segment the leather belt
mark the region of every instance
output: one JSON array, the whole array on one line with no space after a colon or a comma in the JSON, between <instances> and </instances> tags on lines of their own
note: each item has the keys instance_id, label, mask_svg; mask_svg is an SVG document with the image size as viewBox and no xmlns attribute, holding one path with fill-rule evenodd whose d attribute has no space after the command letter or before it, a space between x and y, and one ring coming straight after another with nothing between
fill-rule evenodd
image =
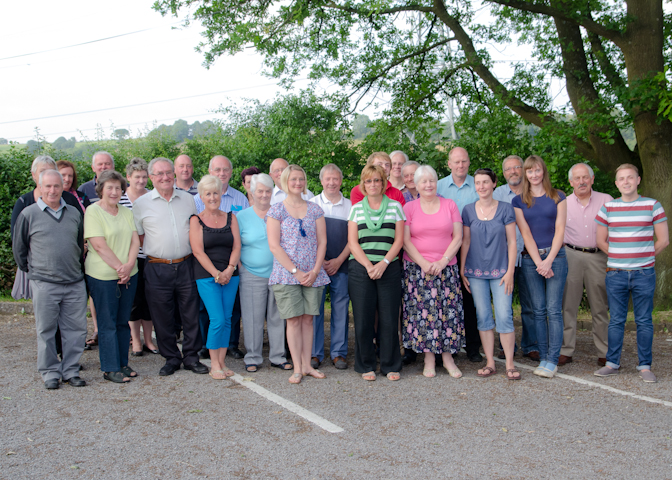
<instances>
[{"instance_id":1,"label":"leather belt","mask_svg":"<svg viewBox=\"0 0 672 480\"><path fill-rule=\"evenodd\" d=\"M627 271L627 270L615 268L607 267L606 270L606 272L615 271Z\"/></svg>"},{"instance_id":2,"label":"leather belt","mask_svg":"<svg viewBox=\"0 0 672 480\"><path fill-rule=\"evenodd\" d=\"M147 257L148 259L148 263L172 264L180 263L186 260L191 257L191 254L181 258L175 259L165 259L154 257L148 255Z\"/></svg>"},{"instance_id":3,"label":"leather belt","mask_svg":"<svg viewBox=\"0 0 672 480\"><path fill-rule=\"evenodd\" d=\"M600 250L597 248L580 247L565 243L565 247L566 246L574 250L586 253L596 253Z\"/></svg>"},{"instance_id":4,"label":"leather belt","mask_svg":"<svg viewBox=\"0 0 672 480\"><path fill-rule=\"evenodd\" d=\"M550 252L551 248L549 247L550 248L538 249L538 252L540 256ZM522 249L524 250L520 253L523 255L527 255L528 256L530 255L528 251L526 249Z\"/></svg>"}]
</instances>

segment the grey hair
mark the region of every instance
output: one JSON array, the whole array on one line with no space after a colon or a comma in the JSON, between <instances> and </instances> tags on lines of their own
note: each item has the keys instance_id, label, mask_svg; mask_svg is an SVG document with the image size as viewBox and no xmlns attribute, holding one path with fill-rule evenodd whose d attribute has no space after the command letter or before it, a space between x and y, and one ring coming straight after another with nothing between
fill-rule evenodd
<instances>
[{"instance_id":1,"label":"grey hair","mask_svg":"<svg viewBox=\"0 0 672 480\"><path fill-rule=\"evenodd\" d=\"M229 164L230 168L234 169L233 168L233 165L230 159L227 157L223 155L214 155L209 162L208 168L210 169L212 166L213 161L218 158L222 158L226 160Z\"/></svg>"},{"instance_id":2,"label":"grey hair","mask_svg":"<svg viewBox=\"0 0 672 480\"><path fill-rule=\"evenodd\" d=\"M158 157L151 160L148 166L148 174L151 175L153 174L153 168L156 163L163 162L170 164L174 172L174 166L173 162L169 159L164 157Z\"/></svg>"},{"instance_id":3,"label":"grey hair","mask_svg":"<svg viewBox=\"0 0 672 480\"><path fill-rule=\"evenodd\" d=\"M409 162L409 158L407 154L404 152L399 150L395 150L389 154L390 159L391 158L396 155L399 154L400 154L404 157L405 161L405 163L407 163Z\"/></svg>"},{"instance_id":4,"label":"grey hair","mask_svg":"<svg viewBox=\"0 0 672 480\"><path fill-rule=\"evenodd\" d=\"M211 175L205 175L199 182L197 187L198 193L202 200L206 192L213 190L217 191L221 194L222 193L223 185L221 181L218 177Z\"/></svg>"},{"instance_id":5,"label":"grey hair","mask_svg":"<svg viewBox=\"0 0 672 480\"><path fill-rule=\"evenodd\" d=\"M36 157L32 163L31 168L31 173L35 173L41 165L46 165L51 166L53 170L57 170L57 165L53 158L47 155L43 155Z\"/></svg>"},{"instance_id":6,"label":"grey hair","mask_svg":"<svg viewBox=\"0 0 672 480\"><path fill-rule=\"evenodd\" d=\"M106 170L100 174L97 179L97 183L95 187L95 191L99 198L102 198L103 192L104 187L107 182L115 181L119 182L122 192L125 193L127 188L127 182L125 178L118 172L114 170Z\"/></svg>"},{"instance_id":7,"label":"grey hair","mask_svg":"<svg viewBox=\"0 0 672 480\"><path fill-rule=\"evenodd\" d=\"M330 163L325 165L321 168L319 175L319 180L322 181L324 174L328 171L337 171L342 179L343 179L343 173L341 169L336 165L334 163Z\"/></svg>"},{"instance_id":8,"label":"grey hair","mask_svg":"<svg viewBox=\"0 0 672 480\"><path fill-rule=\"evenodd\" d=\"M92 167L95 163L95 159L97 155L108 155L111 160L114 166L114 159L112 155L109 152L105 151L98 151L94 153L92 157Z\"/></svg>"},{"instance_id":9,"label":"grey hair","mask_svg":"<svg viewBox=\"0 0 672 480\"><path fill-rule=\"evenodd\" d=\"M42 181L44 176L47 175L56 175L60 178L61 184L62 186L63 182L63 178L62 175L58 170L54 169L49 169L42 171L39 176L38 183L40 185L42 185Z\"/></svg>"},{"instance_id":10,"label":"grey hair","mask_svg":"<svg viewBox=\"0 0 672 480\"><path fill-rule=\"evenodd\" d=\"M143 158L134 157L129 163L126 167L126 176L131 177L134 172L139 171L143 171L147 172L148 168L147 162Z\"/></svg>"},{"instance_id":11,"label":"grey hair","mask_svg":"<svg viewBox=\"0 0 672 480\"><path fill-rule=\"evenodd\" d=\"M402 173L404 169L409 166L413 166L420 167L420 165L418 162L409 160L402 165Z\"/></svg>"},{"instance_id":12,"label":"grey hair","mask_svg":"<svg viewBox=\"0 0 672 480\"><path fill-rule=\"evenodd\" d=\"M594 172L590 166L585 163L581 162L574 165L569 169L568 175L568 179L572 181L573 175L572 176L573 169L577 166L582 165L586 167L588 170L591 177L592 178L594 178Z\"/></svg>"},{"instance_id":13,"label":"grey hair","mask_svg":"<svg viewBox=\"0 0 672 480\"><path fill-rule=\"evenodd\" d=\"M264 185L268 188L273 189L274 185L273 179L268 174L264 173L259 173L261 174L256 174L251 177L250 184L250 193L254 194L256 190L258 184Z\"/></svg>"},{"instance_id":14,"label":"grey hair","mask_svg":"<svg viewBox=\"0 0 672 480\"><path fill-rule=\"evenodd\" d=\"M438 182L438 176L434 168L429 165L421 165L416 169L414 176L414 182L416 185L419 184L421 178L428 175Z\"/></svg>"},{"instance_id":15,"label":"grey hair","mask_svg":"<svg viewBox=\"0 0 672 480\"><path fill-rule=\"evenodd\" d=\"M520 156L516 155L509 155L503 160L502 165L502 171L504 171L505 165L507 161L514 159L519 161L522 167L523 163L523 159Z\"/></svg>"}]
</instances>

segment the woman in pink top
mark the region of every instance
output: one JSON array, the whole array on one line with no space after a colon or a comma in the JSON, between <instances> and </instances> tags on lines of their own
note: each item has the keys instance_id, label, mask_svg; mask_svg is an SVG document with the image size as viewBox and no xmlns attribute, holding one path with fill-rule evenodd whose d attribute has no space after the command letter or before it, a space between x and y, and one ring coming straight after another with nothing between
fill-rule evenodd
<instances>
[{"instance_id":1,"label":"woman in pink top","mask_svg":"<svg viewBox=\"0 0 672 480\"><path fill-rule=\"evenodd\" d=\"M462 243L462 220L457 206L452 200L438 197L436 191L438 176L431 166L419 166L415 173L414 182L420 196L418 201L409 202L403 207L406 217L404 243L403 300L403 347L425 355L423 375L428 378L436 376L435 354L441 354L444 366L453 379L463 376L451 356L464 346L464 319L459 272L456 255Z\"/></svg>"}]
</instances>

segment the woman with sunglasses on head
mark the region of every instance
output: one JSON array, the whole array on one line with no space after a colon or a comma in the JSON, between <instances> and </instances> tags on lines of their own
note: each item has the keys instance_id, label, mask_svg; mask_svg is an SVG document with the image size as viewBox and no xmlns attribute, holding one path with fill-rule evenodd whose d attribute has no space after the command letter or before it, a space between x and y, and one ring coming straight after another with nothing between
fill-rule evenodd
<instances>
[{"instance_id":1,"label":"woman with sunglasses on head","mask_svg":"<svg viewBox=\"0 0 672 480\"><path fill-rule=\"evenodd\" d=\"M565 194L551 186L548 170L542 158L533 154L525 160L523 167L523 191L511 201L515 210L516 222L523 237L525 248L522 253L522 279L526 284L533 308L540 358L540 364L533 374L550 379L555 375L563 339L563 330L562 301L568 269L563 242L566 222L567 207Z\"/></svg>"},{"instance_id":2,"label":"woman with sunglasses on head","mask_svg":"<svg viewBox=\"0 0 672 480\"><path fill-rule=\"evenodd\" d=\"M404 223L405 217L401 203L390 199L384 192L387 185L387 175L382 166L367 164L362 171L359 187L365 198L351 207L348 226L348 242L351 252L348 268L349 293L352 304L355 327L355 371L362 374L363 380L375 381L377 363L375 347L373 341L376 336L375 321L378 312L378 340L380 348L380 372L393 382L399 380L402 361L399 346L398 323L401 300L401 268L398 255L403 243Z\"/></svg>"},{"instance_id":3,"label":"woman with sunglasses on head","mask_svg":"<svg viewBox=\"0 0 672 480\"><path fill-rule=\"evenodd\" d=\"M322 266L327 247L326 226L323 210L316 204L303 199L301 195L306 193L306 173L299 165L289 165L281 174L280 181L282 189L287 195L284 200L271 206L267 214L267 232L269 248L274 257L273 266L269 282L272 287L280 316L287 321L287 341L291 354L294 372L288 381L293 384L299 384L304 376L311 376L318 379L325 379L325 374L311 367L311 360L313 337L313 315L319 315L323 287L331 281Z\"/></svg>"},{"instance_id":4,"label":"woman with sunglasses on head","mask_svg":"<svg viewBox=\"0 0 672 480\"><path fill-rule=\"evenodd\" d=\"M493 193L498 179L491 169L477 169L474 175L474 185L480 200L465 206L462 213L464 234L461 252L461 266L460 273L464 287L473 296L477 317L477 324L487 363L486 367L478 371L477 376L488 377L496 373L494 354L494 331L495 325L506 357L506 375L509 380L520 380L520 374L514 365L513 358L515 343L515 332L511 307L514 282L515 264L517 256L514 208L509 203L493 200ZM493 320L493 303L495 312L495 320Z\"/></svg>"}]
</instances>

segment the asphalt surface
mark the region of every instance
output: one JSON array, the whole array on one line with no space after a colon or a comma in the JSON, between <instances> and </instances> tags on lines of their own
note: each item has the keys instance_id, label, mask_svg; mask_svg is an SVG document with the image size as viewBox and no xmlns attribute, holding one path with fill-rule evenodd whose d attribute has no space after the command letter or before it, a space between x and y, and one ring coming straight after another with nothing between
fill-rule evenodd
<instances>
[{"instance_id":1,"label":"asphalt surface","mask_svg":"<svg viewBox=\"0 0 672 480\"><path fill-rule=\"evenodd\" d=\"M229 478L307 479L414 478L606 478L672 479L672 336L662 333L655 336L653 369L660 382L645 385L636 374L636 335L627 332L620 376L601 379L592 375L596 368L590 332L579 332L574 362L560 368L567 378L541 379L522 369L522 381L507 381L500 363L497 375L484 379L475 376L479 365L469 362L462 353L456 360L465 377L452 380L443 369L433 379L423 378L421 361L403 369L400 382L391 382L379 376L376 382L365 382L353 370L352 328L348 370L338 371L328 362L320 368L327 374L326 380L307 378L298 386L288 384L289 373L270 367L267 359L258 374L245 374L242 360L227 360L227 365L243 377L242 382L252 382L344 429L333 434L232 380L218 381L182 369L169 378L157 376L163 361L157 354L131 358L131 364L140 377L123 386L102 380L97 349L84 352L82 376L90 385L80 389L64 385L57 391L46 391L36 370L34 319L29 315L0 316L0 421L0 478L133 478L146 479ZM615 392L576 382L575 378L613 387ZM516 355L516 362L531 366L535 363ZM653 403L646 398L665 401L667 405Z\"/></svg>"}]
</instances>

